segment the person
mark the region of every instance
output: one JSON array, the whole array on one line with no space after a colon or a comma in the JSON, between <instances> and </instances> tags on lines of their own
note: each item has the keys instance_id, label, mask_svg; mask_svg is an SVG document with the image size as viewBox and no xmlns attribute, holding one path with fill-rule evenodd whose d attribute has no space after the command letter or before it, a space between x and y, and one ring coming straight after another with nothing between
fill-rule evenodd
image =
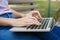
<instances>
[{"instance_id":1,"label":"person","mask_svg":"<svg viewBox=\"0 0 60 40\"><path fill-rule=\"evenodd\" d=\"M35 24L36 25L37 24L38 25L38 24L41 24L37 20L39 18L39 15L36 17L36 16L33 17L33 15L36 15L36 13L38 13L38 11L31 11L31 12L29 12L30 14L22 14L22 13L17 12L15 10L11 9L8 7L8 0L2 0L0 1L0 27L2 24L3 26L11 26L12 25L12 26L26 26L27 25ZM12 18L9 17L10 15L9 14L13 15L15 18L12 19ZM4 17L2 15L7 15L9 18ZM18 19L14 19L18 17L23 17ZM31 15L32 12L33 14ZM34 13L34 12L36 12ZM37 18L37 19L36 19Z\"/></svg>"},{"instance_id":2,"label":"person","mask_svg":"<svg viewBox=\"0 0 60 40\"><path fill-rule=\"evenodd\" d=\"M38 25L42 24L40 23L36 20L41 18L41 16L40 15L36 15L40 13L37 11L32 11L28 13L30 14L22 14L13 10L8 7L8 0L0 0L0 40L60 40L60 27L54 26L53 30L50 32L44 32L40 33L42 32L33 33L29 32L31 33L26 33L18 32L20 33L14 32L10 32L9 29L14 26L24 26L33 24ZM14 17L23 17L21 18L15 19L17 18Z\"/></svg>"},{"instance_id":3,"label":"person","mask_svg":"<svg viewBox=\"0 0 60 40\"><path fill-rule=\"evenodd\" d=\"M34 33L18 33L10 32L9 29L15 26L15 27L19 27L33 25L33 24L36 25L40 25L42 24L38 21L41 17L39 11L32 11L27 14L23 14L18 12L14 10L9 8L8 5L8 0L0 0L0 40L40 40L40 38L37 38L37 37L32 34ZM20 17L22 18L17 18Z\"/></svg>"}]
</instances>

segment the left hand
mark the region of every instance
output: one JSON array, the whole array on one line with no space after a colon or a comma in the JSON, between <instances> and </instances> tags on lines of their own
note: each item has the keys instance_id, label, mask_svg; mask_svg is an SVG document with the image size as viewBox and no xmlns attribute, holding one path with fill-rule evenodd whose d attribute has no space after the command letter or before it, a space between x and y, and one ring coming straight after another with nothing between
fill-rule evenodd
<instances>
[{"instance_id":1,"label":"left hand","mask_svg":"<svg viewBox=\"0 0 60 40\"><path fill-rule=\"evenodd\" d=\"M32 16L38 19L38 20L42 18L39 11L33 11L29 12L26 16Z\"/></svg>"}]
</instances>

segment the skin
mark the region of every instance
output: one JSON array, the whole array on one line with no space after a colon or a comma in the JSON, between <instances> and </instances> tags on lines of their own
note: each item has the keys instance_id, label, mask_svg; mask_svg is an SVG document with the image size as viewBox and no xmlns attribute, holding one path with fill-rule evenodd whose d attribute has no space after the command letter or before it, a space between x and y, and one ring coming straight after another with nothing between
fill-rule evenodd
<instances>
[{"instance_id":1,"label":"skin","mask_svg":"<svg viewBox=\"0 0 60 40\"><path fill-rule=\"evenodd\" d=\"M20 13L12 9L11 9L14 16L17 17L23 17L21 18L15 19L17 18L14 19L10 18L6 18L0 17L0 26L11 26L9 25L16 26L26 26L34 24L37 25L41 25L41 23L37 20L43 18L41 17L39 11L32 11L27 14Z\"/></svg>"}]
</instances>

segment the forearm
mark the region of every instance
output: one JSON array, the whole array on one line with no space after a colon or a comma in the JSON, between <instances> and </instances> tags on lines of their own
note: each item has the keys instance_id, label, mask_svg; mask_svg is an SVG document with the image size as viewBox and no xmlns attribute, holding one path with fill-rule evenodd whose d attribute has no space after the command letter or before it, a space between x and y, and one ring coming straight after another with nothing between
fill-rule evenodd
<instances>
[{"instance_id":1,"label":"forearm","mask_svg":"<svg viewBox=\"0 0 60 40\"><path fill-rule=\"evenodd\" d=\"M5 18L0 18L0 26L8 26L12 25L12 24L15 19Z\"/></svg>"},{"instance_id":2,"label":"forearm","mask_svg":"<svg viewBox=\"0 0 60 40\"><path fill-rule=\"evenodd\" d=\"M24 26L25 25L23 21L23 19L19 18L21 19L17 19L5 18L0 18L0 26Z\"/></svg>"},{"instance_id":3,"label":"forearm","mask_svg":"<svg viewBox=\"0 0 60 40\"><path fill-rule=\"evenodd\" d=\"M18 12L12 9L11 10L13 14L17 19L17 17L21 17L25 16L25 14Z\"/></svg>"}]
</instances>

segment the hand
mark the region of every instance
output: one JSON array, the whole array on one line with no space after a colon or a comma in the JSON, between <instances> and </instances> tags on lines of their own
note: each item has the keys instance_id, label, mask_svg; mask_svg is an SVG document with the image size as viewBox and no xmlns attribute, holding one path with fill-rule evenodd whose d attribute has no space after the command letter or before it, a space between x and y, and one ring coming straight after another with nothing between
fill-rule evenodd
<instances>
[{"instance_id":1,"label":"hand","mask_svg":"<svg viewBox=\"0 0 60 40\"><path fill-rule=\"evenodd\" d=\"M32 16L38 19L38 20L42 18L39 12L40 11L32 11L28 13L27 16Z\"/></svg>"},{"instance_id":2,"label":"hand","mask_svg":"<svg viewBox=\"0 0 60 40\"><path fill-rule=\"evenodd\" d=\"M28 16L21 18L20 19L16 19L13 23L13 26L28 26L33 24L37 25L41 25L41 23L39 23L39 21L34 17L30 16L26 17Z\"/></svg>"}]
</instances>

